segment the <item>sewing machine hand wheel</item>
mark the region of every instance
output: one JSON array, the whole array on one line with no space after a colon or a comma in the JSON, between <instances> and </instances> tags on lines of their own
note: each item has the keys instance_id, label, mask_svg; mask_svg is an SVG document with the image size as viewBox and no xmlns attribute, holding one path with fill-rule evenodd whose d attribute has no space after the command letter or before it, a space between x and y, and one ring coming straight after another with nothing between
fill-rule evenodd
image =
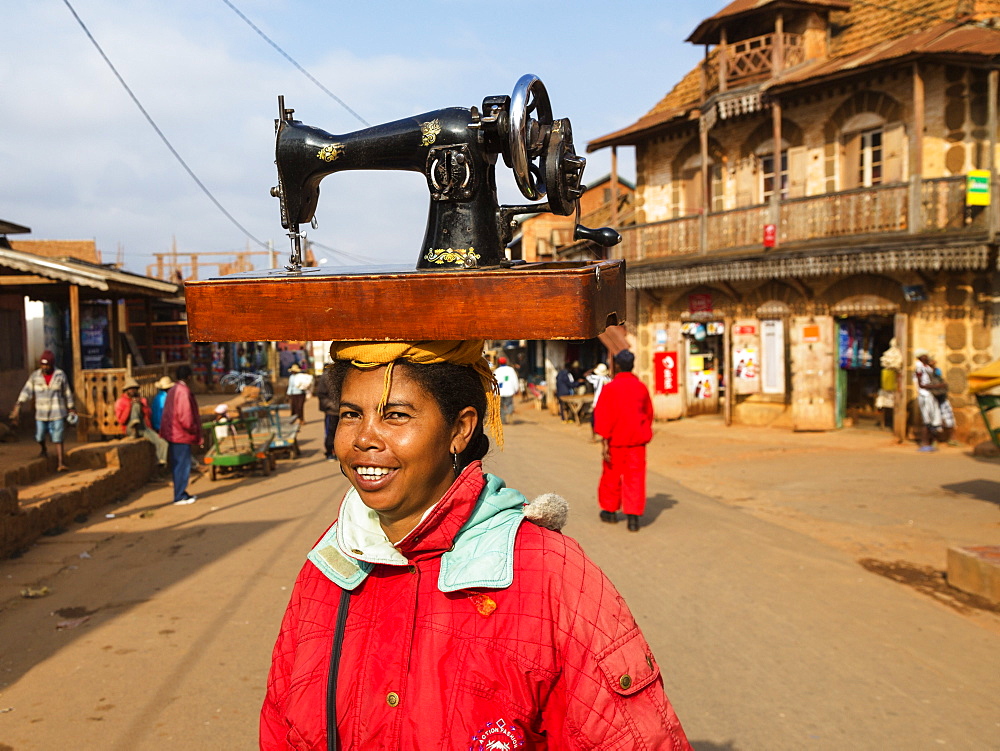
<instances>
[{"instance_id":1,"label":"sewing machine hand wheel","mask_svg":"<svg viewBox=\"0 0 1000 751\"><path fill-rule=\"evenodd\" d=\"M507 150L510 155L511 166L518 187L527 200L537 200L543 198L546 193L543 168L532 161L543 156L553 120L550 102L544 85L538 77L527 73L518 80L511 97L507 138Z\"/></svg>"}]
</instances>

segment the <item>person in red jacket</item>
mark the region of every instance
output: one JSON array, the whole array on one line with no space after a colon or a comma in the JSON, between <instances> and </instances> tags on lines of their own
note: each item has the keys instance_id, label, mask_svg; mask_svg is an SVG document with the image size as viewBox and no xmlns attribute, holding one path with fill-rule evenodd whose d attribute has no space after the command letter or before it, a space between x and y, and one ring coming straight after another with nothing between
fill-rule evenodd
<instances>
[{"instance_id":1,"label":"person in red jacket","mask_svg":"<svg viewBox=\"0 0 1000 751\"><path fill-rule=\"evenodd\" d=\"M198 405L187 381L192 375L191 367L182 365L177 368L174 386L168 391L161 418L160 435L168 444L168 457L173 479L174 497L173 504L184 505L194 503L197 497L186 493L192 466L193 445L201 446L203 442L203 435Z\"/></svg>"},{"instance_id":2,"label":"person in red jacket","mask_svg":"<svg viewBox=\"0 0 1000 751\"><path fill-rule=\"evenodd\" d=\"M664 690L660 667L619 593L575 541L556 531L565 517L566 502L550 494L532 502L481 467L490 443L483 430L484 419L502 447L498 394L480 342L333 343L329 387L340 412L334 440L336 456L352 487L341 501L337 520L313 547L296 581L274 649L260 721L260 749L391 751L434 748L467 750L691 749Z\"/></svg>"},{"instance_id":3,"label":"person in red jacket","mask_svg":"<svg viewBox=\"0 0 1000 751\"><path fill-rule=\"evenodd\" d=\"M600 400L594 410L594 431L603 438L603 469L598 490L601 520L616 524L618 510L622 509L626 514L629 531L639 531L639 518L644 514L646 499L646 446L652 438L653 407L648 389L632 372L634 365L634 356L629 350L624 350L613 358L618 372L612 381L603 387Z\"/></svg>"}]
</instances>

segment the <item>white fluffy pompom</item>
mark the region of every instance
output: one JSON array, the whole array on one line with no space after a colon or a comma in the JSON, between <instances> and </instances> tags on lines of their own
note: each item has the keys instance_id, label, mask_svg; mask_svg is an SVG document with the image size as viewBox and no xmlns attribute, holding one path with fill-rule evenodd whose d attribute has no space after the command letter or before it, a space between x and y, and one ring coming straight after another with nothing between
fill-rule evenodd
<instances>
[{"instance_id":1,"label":"white fluffy pompom","mask_svg":"<svg viewBox=\"0 0 1000 751\"><path fill-rule=\"evenodd\" d=\"M544 493L523 506L523 513L527 519L538 525L558 532L566 523L569 509L567 501L562 497L554 493Z\"/></svg>"}]
</instances>

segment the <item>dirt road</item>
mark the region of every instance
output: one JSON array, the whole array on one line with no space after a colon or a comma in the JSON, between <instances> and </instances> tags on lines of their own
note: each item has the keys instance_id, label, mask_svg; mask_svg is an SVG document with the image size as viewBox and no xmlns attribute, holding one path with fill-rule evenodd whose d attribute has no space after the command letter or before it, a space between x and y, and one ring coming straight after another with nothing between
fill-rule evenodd
<instances>
[{"instance_id":1,"label":"dirt road","mask_svg":"<svg viewBox=\"0 0 1000 751\"><path fill-rule=\"evenodd\" d=\"M707 457L676 430L659 429L657 470L649 474L647 525L637 534L598 522L594 500L599 452L580 429L522 408L507 434L507 451L489 456L486 467L529 495L557 491L572 503L568 533L576 537L609 574L631 605L664 669L667 689L696 749L999 749L1000 631L992 614L964 614L859 567L849 544L798 528L807 518L826 519L870 545L872 527L896 525L896 505L857 500L851 472L842 469L847 495L808 485L820 464L834 471L845 454L820 445L803 454L745 459L745 468L712 449ZM248 749L256 746L256 720L273 642L291 585L306 552L333 516L335 503L347 486L334 464L322 461L320 423L316 420L304 427L303 459L283 461L270 477L195 483L196 505L173 507L166 484L150 490L57 537L47 538L21 559L0 562L0 751L68 748L122 751L153 749ZM942 514L996 524L996 506L964 493L937 492ZM50 588L50 595L34 600L16 595L25 586ZM981 478L992 483L997 467L983 465ZM773 523L786 513L794 523ZM700 465L677 458L700 456Z\"/></svg>"}]
</instances>

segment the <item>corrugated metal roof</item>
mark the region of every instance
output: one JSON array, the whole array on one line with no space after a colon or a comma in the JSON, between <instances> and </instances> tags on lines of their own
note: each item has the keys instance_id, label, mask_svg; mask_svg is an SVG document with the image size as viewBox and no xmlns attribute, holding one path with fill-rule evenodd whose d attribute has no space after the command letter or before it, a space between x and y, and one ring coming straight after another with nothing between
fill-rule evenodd
<instances>
[{"instance_id":1,"label":"corrugated metal roof","mask_svg":"<svg viewBox=\"0 0 1000 751\"><path fill-rule=\"evenodd\" d=\"M3 220L0 220L0 234L18 234L31 232L30 228L11 222Z\"/></svg>"},{"instance_id":2,"label":"corrugated metal roof","mask_svg":"<svg viewBox=\"0 0 1000 751\"><path fill-rule=\"evenodd\" d=\"M176 295L179 290L179 285L130 273L71 259L52 259L13 249L0 248L0 266L102 291L114 290L146 295Z\"/></svg>"}]
</instances>

